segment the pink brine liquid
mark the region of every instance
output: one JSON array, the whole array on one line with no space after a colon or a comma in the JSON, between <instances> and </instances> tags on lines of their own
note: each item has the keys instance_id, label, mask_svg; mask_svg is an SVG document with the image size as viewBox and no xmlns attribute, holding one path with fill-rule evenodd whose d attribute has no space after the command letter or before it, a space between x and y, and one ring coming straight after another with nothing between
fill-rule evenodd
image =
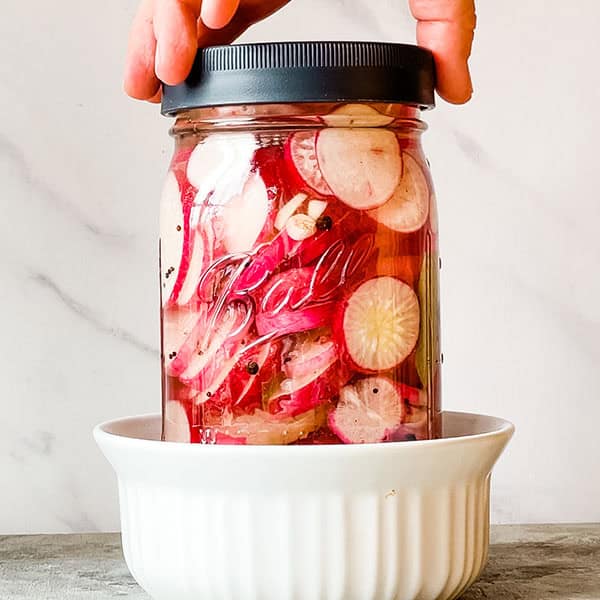
<instances>
[{"instance_id":1,"label":"pink brine liquid","mask_svg":"<svg viewBox=\"0 0 600 600\"><path fill-rule=\"evenodd\" d=\"M160 281L162 306L163 440L209 444L297 444L368 443L427 439L438 435L440 403L437 227L431 182L416 128L363 105L343 106L322 119L322 125L205 132L180 137L166 182L161 203Z\"/></svg>"}]
</instances>

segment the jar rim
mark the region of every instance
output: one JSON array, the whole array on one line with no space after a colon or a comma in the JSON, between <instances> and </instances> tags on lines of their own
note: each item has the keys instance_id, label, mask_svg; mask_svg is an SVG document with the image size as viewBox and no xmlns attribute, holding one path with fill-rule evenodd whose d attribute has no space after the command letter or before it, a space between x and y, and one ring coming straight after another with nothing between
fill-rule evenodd
<instances>
[{"instance_id":1,"label":"jar rim","mask_svg":"<svg viewBox=\"0 0 600 600\"><path fill-rule=\"evenodd\" d=\"M347 103L322 103L303 103L230 105L210 107L194 108L179 112L170 129L170 134L175 137L203 132L244 130L284 130L319 129L325 127L348 127L346 112L338 113L339 109L348 107ZM366 104L373 111L368 113L352 115L360 119L350 127L381 127L422 132L428 129L427 124L420 117L420 111L416 108L398 103L355 103L350 105ZM336 113L341 114L341 119L338 123L335 117Z\"/></svg>"}]
</instances>

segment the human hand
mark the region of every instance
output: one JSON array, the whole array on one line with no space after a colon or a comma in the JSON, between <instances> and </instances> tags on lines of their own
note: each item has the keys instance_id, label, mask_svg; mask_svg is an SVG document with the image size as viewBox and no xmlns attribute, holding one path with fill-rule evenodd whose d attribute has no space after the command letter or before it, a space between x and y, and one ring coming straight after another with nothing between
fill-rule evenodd
<instances>
[{"instance_id":1,"label":"human hand","mask_svg":"<svg viewBox=\"0 0 600 600\"><path fill-rule=\"evenodd\" d=\"M289 0L142 0L131 30L125 75L125 91L130 97L156 102L160 101L160 82L172 85L182 82L189 73L198 48L210 45L230 43L253 24L265 18L289 2ZM412 13L417 20L417 42L434 53L437 71L437 90L441 97L452 103L464 103L471 97L472 87L467 62L471 49L475 24L474 0L409 0Z\"/></svg>"},{"instance_id":2,"label":"human hand","mask_svg":"<svg viewBox=\"0 0 600 600\"><path fill-rule=\"evenodd\" d=\"M471 97L473 89L468 66L476 23L475 4L474 0L409 0L410 9L417 22L417 43L431 50L435 56L438 94L448 102L459 104L467 102Z\"/></svg>"},{"instance_id":3,"label":"human hand","mask_svg":"<svg viewBox=\"0 0 600 600\"><path fill-rule=\"evenodd\" d=\"M127 94L133 98L159 102L161 81L172 86L181 83L188 75L199 47L230 43L253 24L265 18L289 2L289 0L142 0L131 29L126 63L124 87Z\"/></svg>"}]
</instances>

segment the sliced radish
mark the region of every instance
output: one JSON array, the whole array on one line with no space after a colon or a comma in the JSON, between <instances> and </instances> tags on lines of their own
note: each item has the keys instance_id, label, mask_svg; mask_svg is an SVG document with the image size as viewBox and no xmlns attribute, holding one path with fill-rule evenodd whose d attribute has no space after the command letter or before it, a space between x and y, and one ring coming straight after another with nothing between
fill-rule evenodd
<instances>
[{"instance_id":1,"label":"sliced radish","mask_svg":"<svg viewBox=\"0 0 600 600\"><path fill-rule=\"evenodd\" d=\"M271 412L295 415L315 407L336 397L340 386L340 377L336 363L338 359L336 348L329 331L321 329L291 336L284 339L282 356L283 370L274 374L273 378L263 386L263 405Z\"/></svg>"},{"instance_id":2,"label":"sliced radish","mask_svg":"<svg viewBox=\"0 0 600 600\"><path fill-rule=\"evenodd\" d=\"M162 344L164 355L164 364L167 374L172 375L177 375L172 366L185 342L188 339L201 317L201 312L189 310L165 309L162 315Z\"/></svg>"},{"instance_id":3,"label":"sliced radish","mask_svg":"<svg viewBox=\"0 0 600 600\"><path fill-rule=\"evenodd\" d=\"M271 410L277 413L283 413L288 415L295 416L320 405L331 404L332 400L338 396L339 385L333 385L336 380L337 370L336 366L331 366L312 381L276 399L271 406ZM285 388L287 384L292 385L294 380L285 380L281 387Z\"/></svg>"},{"instance_id":4,"label":"sliced radish","mask_svg":"<svg viewBox=\"0 0 600 600\"><path fill-rule=\"evenodd\" d=\"M410 154L404 152L402 156L403 162L403 173L399 184L389 201L378 208L368 213L372 218L393 230L403 233L408 233L419 230L427 220L429 212L429 191L426 177L418 163Z\"/></svg>"},{"instance_id":5,"label":"sliced radish","mask_svg":"<svg viewBox=\"0 0 600 600\"><path fill-rule=\"evenodd\" d=\"M181 402L185 405L193 403L195 397L198 395L197 391L190 388L184 384L176 377L167 375L164 382L165 398Z\"/></svg>"},{"instance_id":6,"label":"sliced radish","mask_svg":"<svg viewBox=\"0 0 600 600\"><path fill-rule=\"evenodd\" d=\"M297 380L317 376L322 373L337 360L337 353L336 344L328 333L316 331L298 337L292 341L289 349L285 349L283 355L283 370L288 378Z\"/></svg>"},{"instance_id":7,"label":"sliced radish","mask_svg":"<svg viewBox=\"0 0 600 600\"><path fill-rule=\"evenodd\" d=\"M176 148L171 161L170 169L180 174L187 179L186 175L187 163L192 152L193 148L186 146L181 148L177 147Z\"/></svg>"},{"instance_id":8,"label":"sliced radish","mask_svg":"<svg viewBox=\"0 0 600 600\"><path fill-rule=\"evenodd\" d=\"M311 131L307 132L298 132L290 136L285 148L285 155L291 168L305 185L315 192L323 196L327 196L332 195L332 191L325 181L319 167L316 152L316 132Z\"/></svg>"},{"instance_id":9,"label":"sliced radish","mask_svg":"<svg viewBox=\"0 0 600 600\"><path fill-rule=\"evenodd\" d=\"M346 227L349 229L354 227L347 216L331 222L331 230L327 228L319 231L319 222L316 223L317 231L314 235L302 240L293 240L285 228L274 239L257 248L255 252L250 258L250 262L239 278L234 287L234 291L239 294L243 294L254 291L267 281L270 276L279 268L283 266L303 267L322 258L324 254L334 259L331 255L338 252L337 246L347 234ZM375 225L371 218L365 217L368 224Z\"/></svg>"},{"instance_id":10,"label":"sliced radish","mask_svg":"<svg viewBox=\"0 0 600 600\"><path fill-rule=\"evenodd\" d=\"M359 210L375 209L388 201L399 183L402 170L402 162L399 145L396 137L392 132L379 129L348 129L326 128L318 134L316 146L319 166L327 183L335 195L343 202L352 208Z\"/></svg>"},{"instance_id":11,"label":"sliced radish","mask_svg":"<svg viewBox=\"0 0 600 600\"><path fill-rule=\"evenodd\" d=\"M413 441L418 440L427 439L427 419L425 418L419 422L401 424L397 429L392 432L390 432L385 441L396 442Z\"/></svg>"},{"instance_id":12,"label":"sliced radish","mask_svg":"<svg viewBox=\"0 0 600 600\"><path fill-rule=\"evenodd\" d=\"M160 240L161 284L162 305L166 305L176 297L181 286L182 277L187 267L186 254L185 249L188 244L189 232L188 220L189 212L184 203L177 178L173 172L168 173L163 190L160 207Z\"/></svg>"},{"instance_id":13,"label":"sliced radish","mask_svg":"<svg viewBox=\"0 0 600 600\"><path fill-rule=\"evenodd\" d=\"M325 407L317 407L293 418L282 415L274 415L258 409L252 415L244 415L234 419L232 423L227 425L217 421L212 427L217 433L226 436L230 439L236 440L236 443L245 443L255 445L274 445L289 444L305 438L311 433L321 428L327 420L327 412Z\"/></svg>"},{"instance_id":14,"label":"sliced radish","mask_svg":"<svg viewBox=\"0 0 600 600\"><path fill-rule=\"evenodd\" d=\"M261 407L262 403L262 383L266 380L271 380L276 361L277 345L269 342L255 346L251 343L249 347L240 340L226 342L203 371L190 385L198 389L201 393L195 399L197 404L204 404L204 415L209 414L213 411L222 416L224 411L234 414L251 410Z\"/></svg>"},{"instance_id":15,"label":"sliced radish","mask_svg":"<svg viewBox=\"0 0 600 600\"><path fill-rule=\"evenodd\" d=\"M402 400L394 383L389 378L380 376L362 379L351 385L345 386L340 392L340 398L337 407L329 416L329 425L332 431L345 443L374 443L382 441L388 434L400 425L402 417Z\"/></svg>"},{"instance_id":16,"label":"sliced radish","mask_svg":"<svg viewBox=\"0 0 600 600\"><path fill-rule=\"evenodd\" d=\"M286 224L286 230L290 238L297 241L302 241L314 235L317 230L317 225L315 219L305 214L295 214L289 218Z\"/></svg>"},{"instance_id":17,"label":"sliced radish","mask_svg":"<svg viewBox=\"0 0 600 600\"><path fill-rule=\"evenodd\" d=\"M219 198L214 201L220 202L227 199L227 197L239 192L239 188L250 169L251 161L257 145L256 139L250 134L212 134L199 143L192 152L189 158L187 166L187 179L198 191L201 198L205 198L210 192L216 192Z\"/></svg>"},{"instance_id":18,"label":"sliced radish","mask_svg":"<svg viewBox=\"0 0 600 600\"><path fill-rule=\"evenodd\" d=\"M309 201L307 214L316 221L325 211L329 202L314 199Z\"/></svg>"},{"instance_id":19,"label":"sliced radish","mask_svg":"<svg viewBox=\"0 0 600 600\"><path fill-rule=\"evenodd\" d=\"M200 216L202 207L195 204L192 208L190 214L190 224L189 245L191 248L191 253L187 270L183 281L182 286L177 298L177 305L184 306L189 303L196 293L198 284L203 271L208 261L205 249L205 242L202 227L200 223Z\"/></svg>"},{"instance_id":20,"label":"sliced radish","mask_svg":"<svg viewBox=\"0 0 600 600\"><path fill-rule=\"evenodd\" d=\"M250 405L256 404L257 407L260 403L262 391L261 386L261 381L265 378L264 371L267 366L268 361L273 358L274 344L268 342L258 347L255 351L245 354L239 359L235 369L228 378L230 390L234 407L238 408L242 407L245 409Z\"/></svg>"},{"instance_id":21,"label":"sliced radish","mask_svg":"<svg viewBox=\"0 0 600 600\"><path fill-rule=\"evenodd\" d=\"M272 277L261 290L263 294L262 298L258 304L258 310L255 323L259 335L266 335L275 332L277 336L315 329L331 323L334 307L332 301L320 302L313 295L315 269L310 267L286 270Z\"/></svg>"},{"instance_id":22,"label":"sliced radish","mask_svg":"<svg viewBox=\"0 0 600 600\"><path fill-rule=\"evenodd\" d=\"M223 237L226 250L231 253L247 252L252 250L268 220L270 208L269 196L262 178L257 174L251 174L243 188L241 194L234 196L223 208Z\"/></svg>"},{"instance_id":23,"label":"sliced radish","mask_svg":"<svg viewBox=\"0 0 600 600\"><path fill-rule=\"evenodd\" d=\"M371 106L364 104L346 104L337 108L328 115L321 117L325 124L331 127L377 127L386 126L390 124L394 121L394 117L387 116L380 113Z\"/></svg>"},{"instance_id":24,"label":"sliced radish","mask_svg":"<svg viewBox=\"0 0 600 600\"><path fill-rule=\"evenodd\" d=\"M283 229L290 218L307 199L307 195L302 193L298 193L294 197L281 207L276 216L274 223L275 228L280 231Z\"/></svg>"},{"instance_id":25,"label":"sliced radish","mask_svg":"<svg viewBox=\"0 0 600 600\"><path fill-rule=\"evenodd\" d=\"M360 285L350 297L344 309L341 321L342 337L349 356L358 368L370 371L378 371L390 369L403 362L413 350L419 337L420 315L418 298L410 286L396 278L385 276L371 279Z\"/></svg>"},{"instance_id":26,"label":"sliced radish","mask_svg":"<svg viewBox=\"0 0 600 600\"><path fill-rule=\"evenodd\" d=\"M270 313L257 313L255 323L259 335L267 335L275 332L278 337L322 327L330 323L333 315L334 307L334 303L330 302L322 304L309 306L302 309L288 309Z\"/></svg>"},{"instance_id":27,"label":"sliced radish","mask_svg":"<svg viewBox=\"0 0 600 600\"><path fill-rule=\"evenodd\" d=\"M264 283L286 257L293 247L300 243L290 239L287 232L283 231L269 243L259 248L251 258L249 263L236 282L233 291L239 294L245 294L254 290Z\"/></svg>"},{"instance_id":28,"label":"sliced radish","mask_svg":"<svg viewBox=\"0 0 600 600\"><path fill-rule=\"evenodd\" d=\"M212 364L217 353L227 347L225 343L231 343L238 340L247 317L246 307L229 306L216 323L212 324L210 314L207 319L202 319L189 337L180 353L181 361L179 355L173 363L173 368L180 373L180 378L186 383L191 383L206 368Z\"/></svg>"},{"instance_id":29,"label":"sliced radish","mask_svg":"<svg viewBox=\"0 0 600 600\"><path fill-rule=\"evenodd\" d=\"M163 429L163 437L165 441L189 443L191 439L190 425L186 409L184 408L182 404L176 401L168 401L165 406L164 410Z\"/></svg>"},{"instance_id":30,"label":"sliced radish","mask_svg":"<svg viewBox=\"0 0 600 600\"><path fill-rule=\"evenodd\" d=\"M258 306L258 313L274 314L286 310L303 308L312 300L311 283L315 270L309 266L304 268L292 269L279 273L271 278L261 290L263 294L262 298Z\"/></svg>"}]
</instances>

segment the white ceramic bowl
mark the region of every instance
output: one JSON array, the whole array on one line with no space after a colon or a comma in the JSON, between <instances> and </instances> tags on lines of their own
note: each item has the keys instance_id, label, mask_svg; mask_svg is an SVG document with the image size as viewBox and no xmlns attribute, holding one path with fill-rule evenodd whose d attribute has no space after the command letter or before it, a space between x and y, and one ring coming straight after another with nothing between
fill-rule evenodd
<instances>
[{"instance_id":1,"label":"white ceramic bowl","mask_svg":"<svg viewBox=\"0 0 600 600\"><path fill-rule=\"evenodd\" d=\"M117 473L120 497L123 545L126 561L135 579L156 600L443 600L457 597L479 576L487 556L489 528L489 486L491 469L512 435L513 425L497 418L463 413L444 413L444 440L347 446L211 446L160 442L160 417L156 415L127 418L99 425L94 432L97 442Z\"/></svg>"}]
</instances>

